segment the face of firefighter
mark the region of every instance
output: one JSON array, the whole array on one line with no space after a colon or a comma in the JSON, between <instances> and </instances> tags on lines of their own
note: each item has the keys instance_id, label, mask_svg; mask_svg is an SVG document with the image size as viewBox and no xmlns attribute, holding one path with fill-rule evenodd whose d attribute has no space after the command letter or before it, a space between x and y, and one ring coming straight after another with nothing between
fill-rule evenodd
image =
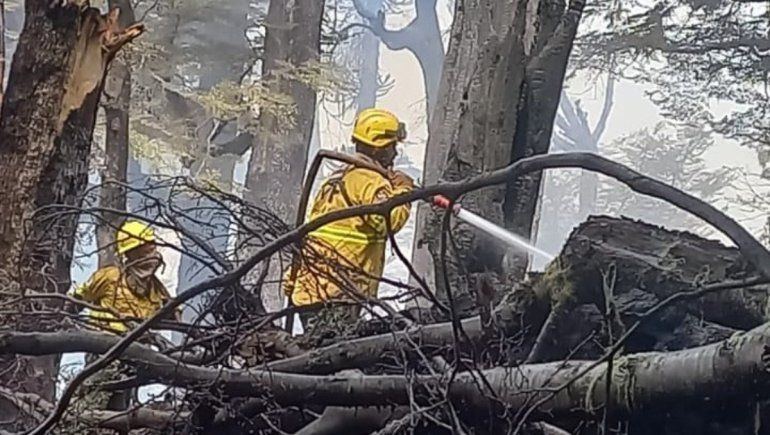
<instances>
[{"instance_id":1,"label":"face of firefighter","mask_svg":"<svg viewBox=\"0 0 770 435\"><path fill-rule=\"evenodd\" d=\"M371 158L387 169L391 169L398 154L396 147L397 143L391 145L383 148L373 148L365 145L357 144L357 152L365 155Z\"/></svg>"},{"instance_id":2,"label":"face of firefighter","mask_svg":"<svg viewBox=\"0 0 770 435\"><path fill-rule=\"evenodd\" d=\"M125 266L128 269L139 278L146 278L154 274L162 266L164 266L164 261L162 255L158 252L154 243L146 243L126 253Z\"/></svg>"}]
</instances>

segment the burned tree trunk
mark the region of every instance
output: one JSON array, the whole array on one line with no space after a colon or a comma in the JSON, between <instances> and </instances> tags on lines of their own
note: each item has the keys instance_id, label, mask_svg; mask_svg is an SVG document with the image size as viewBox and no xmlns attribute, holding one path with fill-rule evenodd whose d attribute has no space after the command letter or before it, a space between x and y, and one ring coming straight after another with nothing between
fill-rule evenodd
<instances>
[{"instance_id":1,"label":"burned tree trunk","mask_svg":"<svg viewBox=\"0 0 770 435\"><path fill-rule=\"evenodd\" d=\"M431 122L426 167L443 168L442 179L455 180L500 167L524 157L547 152L567 60L584 3L575 0L567 10L559 0L542 1L512 0L490 4L482 2L466 2L456 10L449 52L445 61L438 109ZM503 258L507 253L492 241L478 235L461 223L453 225L460 259L446 262L440 246L441 219L423 209L418 217L417 250L415 261L424 271L426 263L433 262L437 293L446 299L447 284L460 294L458 303L461 308L473 305L469 289L476 285L460 277L487 271L509 274L520 279L526 266L526 260L503 266ZM538 197L540 178L527 176L508 186L490 188L462 197L463 206L528 238ZM426 257L419 244L426 244L432 258ZM443 273L448 273L448 282L443 282ZM426 176L428 184L436 180Z\"/></svg>"},{"instance_id":2,"label":"burned tree trunk","mask_svg":"<svg viewBox=\"0 0 770 435\"><path fill-rule=\"evenodd\" d=\"M313 0L302 0L294 2L271 0L266 21L266 31L262 78L270 91L289 98L293 107L290 117L264 111L260 114L259 131L253 144L246 180L246 199L256 204L265 206L286 222L294 221L311 139L316 105L316 91L307 83L292 75L293 69L310 67L319 60L321 23L325 1ZM281 305L281 295L278 291L263 289L263 301L269 310L279 309Z\"/></svg>"},{"instance_id":3,"label":"burned tree trunk","mask_svg":"<svg viewBox=\"0 0 770 435\"><path fill-rule=\"evenodd\" d=\"M636 221L603 217L592 217L571 234L561 254L543 273L532 277L538 296L550 300L553 309L529 358L529 362L551 361L565 358L589 333L606 330L607 321L613 320L617 336L637 322L642 322L624 344L625 351L676 350L709 344L726 338L738 331L757 327L767 321L768 285L748 285L708 292L696 299L669 305L658 311L655 306L677 294L694 291L722 282L741 282L759 276L759 272L744 259L739 250L687 233L673 231ZM609 303L616 307L618 319L607 319L604 312ZM601 357L602 351L595 349L581 354L585 358Z\"/></svg>"},{"instance_id":4,"label":"burned tree trunk","mask_svg":"<svg viewBox=\"0 0 770 435\"><path fill-rule=\"evenodd\" d=\"M5 0L0 0L0 108L2 105L4 90L6 63L6 54L5 35L6 31L5 16Z\"/></svg>"},{"instance_id":5,"label":"burned tree trunk","mask_svg":"<svg viewBox=\"0 0 770 435\"><path fill-rule=\"evenodd\" d=\"M6 289L20 294L29 290L44 292L64 292L70 285L69 272L78 213L57 211L55 205L78 206L87 182L88 160L97 107L107 66L119 48L142 32L141 26L119 29L117 11L104 16L97 9L80 7L70 3L51 5L49 1L26 1L26 18L11 68L8 89L0 116L0 194L4 198L0 208L0 251L4 253L0 262L0 279ZM57 358L50 357L31 360L7 359L1 362L4 385L37 394L49 401L53 396ZM29 327L30 318L6 316L2 324L24 329ZM2 406L2 418L14 414L13 407ZM34 306L17 306L19 312L34 310Z\"/></svg>"}]
</instances>

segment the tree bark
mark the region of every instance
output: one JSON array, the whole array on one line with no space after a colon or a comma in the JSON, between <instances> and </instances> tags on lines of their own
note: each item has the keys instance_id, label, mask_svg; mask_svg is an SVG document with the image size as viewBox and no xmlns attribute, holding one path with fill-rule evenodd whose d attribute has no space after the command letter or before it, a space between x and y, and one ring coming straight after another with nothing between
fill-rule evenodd
<instances>
[{"instance_id":1,"label":"tree bark","mask_svg":"<svg viewBox=\"0 0 770 435\"><path fill-rule=\"evenodd\" d=\"M566 12L561 1L513 0L491 4L476 1L465 2L457 8L442 80L439 108L431 121L426 168L437 168L424 174L427 183L435 182L438 177L455 180L494 169L527 156L546 152L568 56L583 6L579 0ZM441 219L422 206L418 214L418 229L414 260L419 272L432 262L438 296L446 299L447 284L454 287L460 309L473 305L469 290L476 287L473 274L488 271L520 278L526 268L526 261L519 260L503 266L505 251L487 237L479 235L463 223L453 224L459 259L443 262L439 240ZM540 186L539 177L531 175L514 181L506 187L494 187L462 197L463 206L527 238L532 224ZM443 273L448 273L448 283L443 281ZM425 257L425 245L432 258Z\"/></svg>"},{"instance_id":2,"label":"tree bark","mask_svg":"<svg viewBox=\"0 0 770 435\"><path fill-rule=\"evenodd\" d=\"M641 294L632 294L636 289L661 300L687 287L697 287L708 283L736 280L758 275L759 271L747 262L739 250L725 246L716 241L704 239L690 233L671 231L638 221L600 217L593 217L576 229L566 244L557 264L550 266L551 277L563 274L562 282L570 282L572 295L582 301L596 301L599 306L604 307L603 274L614 268L617 272L613 281L613 295L617 298L624 297L630 303L637 304L637 311L646 303ZM757 286L712 294L687 304L685 312L707 321L738 329L754 328L767 321L768 286Z\"/></svg>"},{"instance_id":3,"label":"tree bark","mask_svg":"<svg viewBox=\"0 0 770 435\"><path fill-rule=\"evenodd\" d=\"M285 68L300 67L319 60L321 23L325 1L311 0L301 0L294 2L270 0L267 18L262 80L266 82L270 91L289 96L294 104L292 125L286 125L286 119L267 112L261 113L259 131L253 146L247 174L245 199L253 203L268 208L286 222L293 222L306 166L308 149L311 141L316 104L316 92L311 86L298 80L281 76L281 70ZM267 310L278 310L282 304L282 295L279 289L265 288L262 295ZM272 272L277 279L280 265L273 261L276 271Z\"/></svg>"},{"instance_id":4,"label":"tree bark","mask_svg":"<svg viewBox=\"0 0 770 435\"><path fill-rule=\"evenodd\" d=\"M6 66L6 54L5 35L6 31L5 10L5 4L4 0L0 0L0 108L2 104L4 92L5 74Z\"/></svg>"},{"instance_id":5,"label":"tree bark","mask_svg":"<svg viewBox=\"0 0 770 435\"><path fill-rule=\"evenodd\" d=\"M525 68L524 95L517 112L516 130L513 137L512 155L510 161L514 162L529 156L547 153L551 143L551 136L569 56L585 2L584 0L571 1L568 10L564 12L564 0L540 1L538 34L535 39L536 54ZM532 239L541 189L542 173L534 173L510 182L506 188L504 204L504 221L506 228L528 240ZM527 253L513 253L512 270L514 276L523 277L528 265Z\"/></svg>"},{"instance_id":6,"label":"tree bark","mask_svg":"<svg viewBox=\"0 0 770 435\"><path fill-rule=\"evenodd\" d=\"M84 423L91 426L121 431L146 428L161 431L171 429L176 424L184 423L189 416L189 412L170 412L141 408L124 411L109 411L94 409L84 410L71 416L64 422L71 423ZM28 414L41 416L52 410L52 404L36 395L27 393L15 393L0 386L0 395L14 404Z\"/></svg>"},{"instance_id":7,"label":"tree bark","mask_svg":"<svg viewBox=\"0 0 770 435\"><path fill-rule=\"evenodd\" d=\"M111 65L106 80L104 92L105 130L105 145L104 166L100 172L102 185L100 189L100 207L120 211L126 210L126 191L116 183L126 183L129 152L129 116L131 96L131 70L125 59L119 55ZM119 214L104 212L97 227L97 245L99 249L99 268L116 264L116 252L114 244L116 230L120 225L123 217ZM127 0L109 0L110 9L116 8L120 11L119 25L124 28L134 23L135 19L132 4Z\"/></svg>"},{"instance_id":8,"label":"tree bark","mask_svg":"<svg viewBox=\"0 0 770 435\"><path fill-rule=\"evenodd\" d=\"M20 293L29 289L45 292L65 292L70 284L69 271L78 215L56 212L54 205L79 206L88 175L88 160L97 107L107 66L119 48L142 32L142 26L119 29L116 12L103 16L94 8L81 9L75 4L28 0L26 4L26 20L11 67L8 88L0 117L0 190L3 200L0 206L0 249L4 254L0 262L0 274L7 289ZM4 385L37 394L49 401L53 397L57 358L48 357L34 360L7 359L1 362L3 372L14 366L13 375L5 375ZM16 327L23 329L31 327L29 319L7 316L2 323L17 322ZM30 306L18 307L22 310L35 309Z\"/></svg>"}]
</instances>

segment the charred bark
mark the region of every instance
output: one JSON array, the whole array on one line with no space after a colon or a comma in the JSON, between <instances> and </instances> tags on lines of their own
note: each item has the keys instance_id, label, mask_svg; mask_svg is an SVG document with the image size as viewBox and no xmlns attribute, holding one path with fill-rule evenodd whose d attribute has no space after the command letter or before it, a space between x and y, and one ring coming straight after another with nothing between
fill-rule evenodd
<instances>
[{"instance_id":1,"label":"charred bark","mask_svg":"<svg viewBox=\"0 0 770 435\"><path fill-rule=\"evenodd\" d=\"M52 5L45 1L27 1L25 22L10 71L8 88L0 117L0 190L4 199L0 209L0 249L4 254L0 262L0 271L5 287L19 293L32 289L45 292L64 292L70 285L69 271L77 219L76 215L57 212L55 205L78 206L87 181L88 160L97 107L107 66L120 47L141 33L141 25L120 29L117 11L104 16L95 8L82 8L70 3ZM3 384L51 400L53 396L57 358L48 357L33 360L11 359L2 360ZM20 311L36 309L32 305L18 306ZM21 321L16 327L26 329L32 326ZM3 322L20 322L17 318L8 316Z\"/></svg>"},{"instance_id":2,"label":"charred bark","mask_svg":"<svg viewBox=\"0 0 770 435\"><path fill-rule=\"evenodd\" d=\"M0 0L0 108L2 105L4 90L6 63L6 54L5 35L6 31L5 10L5 4L4 0Z\"/></svg>"},{"instance_id":3,"label":"charred bark","mask_svg":"<svg viewBox=\"0 0 770 435\"><path fill-rule=\"evenodd\" d=\"M617 270L613 284L615 296L638 305L637 312L645 305L644 294L648 294L657 299L663 299L685 288L695 288L708 283L743 279L760 273L746 261L737 248L729 248L716 241L703 239L690 233L671 231L637 221L599 217L592 217L571 235L558 262L551 265L553 274L565 273L564 281L572 283L570 291L576 299L586 301L592 300L603 306L602 273L612 267ZM767 321L768 285L714 293L686 305L684 312L705 320L738 329L750 329Z\"/></svg>"},{"instance_id":4,"label":"charred bark","mask_svg":"<svg viewBox=\"0 0 770 435\"><path fill-rule=\"evenodd\" d=\"M510 162L514 162L526 157L547 153L551 143L551 136L569 56L585 2L584 0L571 1L569 7L565 13L563 0L539 2L539 28L535 41L536 53L526 66L522 100L517 112L516 130L513 137ZM506 188L503 208L505 227L529 241L536 232L532 230L536 223L536 214L541 188L542 173L533 173L510 182ZM512 261L510 265L513 275L520 277L525 273L528 263L527 254L512 253Z\"/></svg>"},{"instance_id":5,"label":"charred bark","mask_svg":"<svg viewBox=\"0 0 770 435\"><path fill-rule=\"evenodd\" d=\"M455 180L501 167L506 163L547 151L567 60L584 3L576 0L566 11L561 1L520 1L493 2L466 2L456 10L449 51L445 61L439 108L431 122L426 167L439 168L443 179ZM446 300L449 285L457 295L459 308L473 307L473 298L469 289L476 288L475 274L491 271L497 273L501 280L521 278L527 261L502 262L508 252L462 223L452 224L458 258L445 262L439 244L440 218L423 208L419 211L415 261L419 271L425 271L425 263L432 263L437 294ZM509 186L493 187L466 195L462 199L463 206L528 238L539 190L539 177L535 174L511 182ZM434 182L440 175L425 173L426 182ZM426 244L432 259L427 258L420 244ZM449 282L442 282L445 273Z\"/></svg>"}]
</instances>

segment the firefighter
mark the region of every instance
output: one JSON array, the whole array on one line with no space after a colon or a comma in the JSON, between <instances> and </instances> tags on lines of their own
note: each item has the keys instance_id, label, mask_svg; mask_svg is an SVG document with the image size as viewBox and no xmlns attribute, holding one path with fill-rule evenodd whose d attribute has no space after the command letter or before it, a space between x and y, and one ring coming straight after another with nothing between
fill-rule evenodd
<instances>
[{"instance_id":1,"label":"firefighter","mask_svg":"<svg viewBox=\"0 0 770 435\"><path fill-rule=\"evenodd\" d=\"M385 217L380 215L364 215L337 221L326 225L309 234L302 257L297 263L293 282L291 270L287 274L283 289L294 305L300 307L334 301L352 302L377 296L378 283L383 273L388 226ZM405 126L393 113L380 109L367 109L358 114L351 137L358 157L383 169L379 171L349 165L334 173L322 183L310 210L310 221L328 213L352 207L379 203L414 189L414 182L407 174L393 169L398 144L406 138ZM331 311L339 323L355 322L360 314L360 305L351 305L324 310L316 309L299 311L304 330L311 329L321 313ZM393 209L390 214L390 228L393 233L400 231L409 217L410 205L404 204Z\"/></svg>"},{"instance_id":2,"label":"firefighter","mask_svg":"<svg viewBox=\"0 0 770 435\"><path fill-rule=\"evenodd\" d=\"M75 288L72 294L75 298L86 302L104 310L91 309L89 315L89 322L93 327L116 334L122 334L128 331L132 322L139 322L153 315L170 297L168 291L155 274L164 264L163 258L156 248L154 231L148 224L137 221L127 221L121 226L116 238L118 264L100 268L83 284ZM117 391L110 396L102 398L99 402L105 402L106 409L125 410L134 391ZM127 371L125 366L115 365L110 367L110 371ZM100 381L115 375L110 373L104 373ZM94 360L96 356L86 355L87 362Z\"/></svg>"},{"instance_id":3,"label":"firefighter","mask_svg":"<svg viewBox=\"0 0 770 435\"><path fill-rule=\"evenodd\" d=\"M116 318L115 314L134 321L141 321L153 315L170 297L168 291L155 274L164 264L163 258L156 248L154 230L148 225L138 221L127 221L118 232L116 241L119 264L101 268L92 275L87 282L75 289L74 293L75 297L104 309L104 311L92 310L90 314L92 324L101 329L120 334L125 333L129 328L127 321Z\"/></svg>"}]
</instances>

